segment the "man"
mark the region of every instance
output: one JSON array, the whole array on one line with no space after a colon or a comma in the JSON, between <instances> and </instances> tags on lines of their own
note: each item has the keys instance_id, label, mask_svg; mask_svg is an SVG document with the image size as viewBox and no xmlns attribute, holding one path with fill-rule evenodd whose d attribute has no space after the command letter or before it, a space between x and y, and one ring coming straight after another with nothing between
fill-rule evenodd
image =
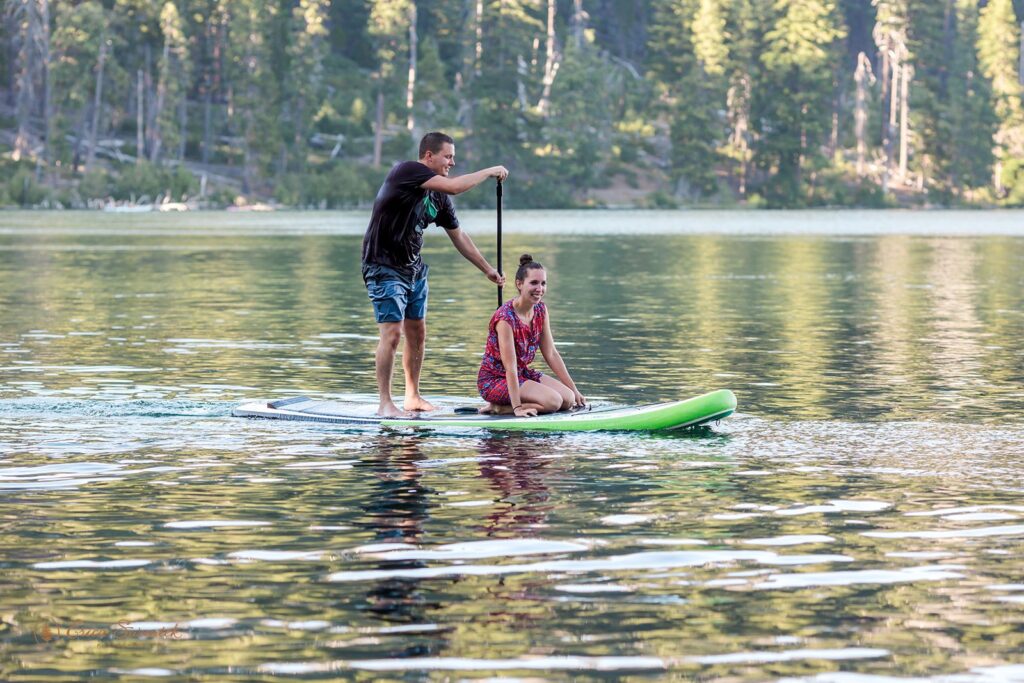
<instances>
[{"instance_id":1,"label":"man","mask_svg":"<svg viewBox=\"0 0 1024 683\"><path fill-rule=\"evenodd\" d=\"M376 355L376 376L380 400L378 414L387 417L404 415L391 398L391 380L395 355L401 337L404 333L405 411L428 411L435 408L419 394L419 378L425 348L428 268L420 256L424 231L431 222L443 227L457 250L495 284L504 285L505 278L483 256L468 235L461 231L450 196L470 190L492 176L504 181L509 172L501 165L453 178L448 176L455 163L454 140L444 133L432 132L424 136L420 143L418 161L401 162L392 168L377 194L362 248L362 273L373 307L380 334Z\"/></svg>"}]
</instances>

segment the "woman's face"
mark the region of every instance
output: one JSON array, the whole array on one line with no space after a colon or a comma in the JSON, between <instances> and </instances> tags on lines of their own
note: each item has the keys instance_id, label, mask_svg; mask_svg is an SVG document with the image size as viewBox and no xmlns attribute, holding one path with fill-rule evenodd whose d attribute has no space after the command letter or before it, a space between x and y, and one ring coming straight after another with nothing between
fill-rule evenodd
<instances>
[{"instance_id":1,"label":"woman's face","mask_svg":"<svg viewBox=\"0 0 1024 683\"><path fill-rule=\"evenodd\" d=\"M546 280L546 272L544 268L532 268L527 271L523 280L516 280L516 287L525 298L535 304L541 301L546 292L547 283Z\"/></svg>"}]
</instances>

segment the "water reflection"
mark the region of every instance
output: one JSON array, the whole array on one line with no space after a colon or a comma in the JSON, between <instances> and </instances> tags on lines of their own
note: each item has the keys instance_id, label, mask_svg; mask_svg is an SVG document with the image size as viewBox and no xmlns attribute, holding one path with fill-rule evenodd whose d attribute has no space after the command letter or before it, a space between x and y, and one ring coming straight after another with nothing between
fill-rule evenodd
<instances>
[{"instance_id":1,"label":"water reflection","mask_svg":"<svg viewBox=\"0 0 1024 683\"><path fill-rule=\"evenodd\" d=\"M0 233L0 239L0 545L5 603L0 619L0 680L167 677L209 680L479 676L627 676L640 673L745 683L788 678L804 680L1012 680L1022 663L1024 518L1022 306L1020 238L748 235L511 235L507 249L531 251L551 264L553 325L574 374L598 401L639 402L690 395L724 385L738 392L741 413L710 429L680 434L493 435L476 431L394 431L235 420L228 413L239 400L283 394L363 395L372 390L375 331L358 278L358 235L299 228L283 236L263 227L251 232L218 231ZM428 393L470 399L493 292L440 238L427 244L435 275L424 388ZM120 623L181 628L181 640L56 637L57 627L107 628Z\"/></svg>"},{"instance_id":2,"label":"water reflection","mask_svg":"<svg viewBox=\"0 0 1024 683\"><path fill-rule=\"evenodd\" d=\"M545 456L550 443L527 435L511 434L507 435L491 435L481 439L480 475L487 479L496 497L483 529L488 537L521 537L534 535L546 526L547 515L554 508L548 483L559 474L555 462Z\"/></svg>"},{"instance_id":3,"label":"water reflection","mask_svg":"<svg viewBox=\"0 0 1024 683\"><path fill-rule=\"evenodd\" d=\"M416 464L424 458L416 437L404 437L385 432L370 438L367 444L369 457L360 461L355 470L370 481L369 496L358 526L372 533L373 542L360 548L363 553L378 552L394 548L415 547L423 541L424 527L430 517L431 503L438 493L423 482L423 473ZM429 621L428 613L442 606L428 597L415 579L386 578L372 584L367 592L364 603L357 608L374 618L392 625L422 624ZM426 566L417 559L387 559L377 566L380 571L389 572ZM422 656L430 653L418 646L393 652L393 656Z\"/></svg>"}]
</instances>

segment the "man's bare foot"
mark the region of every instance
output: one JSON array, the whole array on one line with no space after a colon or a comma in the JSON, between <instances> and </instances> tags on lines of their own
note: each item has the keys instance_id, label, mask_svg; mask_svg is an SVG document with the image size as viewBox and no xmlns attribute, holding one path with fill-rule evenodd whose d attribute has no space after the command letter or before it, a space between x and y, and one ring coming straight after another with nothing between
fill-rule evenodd
<instances>
[{"instance_id":1,"label":"man's bare foot","mask_svg":"<svg viewBox=\"0 0 1024 683\"><path fill-rule=\"evenodd\" d=\"M400 409L392 402L381 403L376 414L381 417L388 417L392 418L396 417L400 418L411 417L409 413Z\"/></svg>"},{"instance_id":2,"label":"man's bare foot","mask_svg":"<svg viewBox=\"0 0 1024 683\"><path fill-rule=\"evenodd\" d=\"M423 411L423 412L436 410L435 406L420 396L411 397L406 396L403 407L407 411Z\"/></svg>"}]
</instances>

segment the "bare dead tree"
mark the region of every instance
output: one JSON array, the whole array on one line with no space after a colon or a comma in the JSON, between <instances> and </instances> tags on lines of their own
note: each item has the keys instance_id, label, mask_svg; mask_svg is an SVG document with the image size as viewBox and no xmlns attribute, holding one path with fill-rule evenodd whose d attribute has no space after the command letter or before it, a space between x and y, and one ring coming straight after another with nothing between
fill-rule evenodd
<instances>
[{"instance_id":1,"label":"bare dead tree","mask_svg":"<svg viewBox=\"0 0 1024 683\"><path fill-rule=\"evenodd\" d=\"M551 90L560 65L560 56L556 50L556 36L555 29L556 7L555 0L548 0L547 23L545 50L545 63L542 81L542 92L538 107L539 113L545 117L549 114Z\"/></svg>"},{"instance_id":2,"label":"bare dead tree","mask_svg":"<svg viewBox=\"0 0 1024 683\"><path fill-rule=\"evenodd\" d=\"M857 175L863 178L866 173L866 150L867 108L867 88L876 82L872 69L870 60L864 52L860 52L854 78L856 85L855 122L855 133L857 148Z\"/></svg>"},{"instance_id":3,"label":"bare dead tree","mask_svg":"<svg viewBox=\"0 0 1024 683\"><path fill-rule=\"evenodd\" d=\"M15 105L17 129L12 159L19 160L31 155L37 137L33 131L33 118L42 112L46 116L46 89L49 49L48 0L15 0L8 5L9 16L19 29L16 35L17 47L17 68L15 76Z\"/></svg>"},{"instance_id":4,"label":"bare dead tree","mask_svg":"<svg viewBox=\"0 0 1024 683\"><path fill-rule=\"evenodd\" d=\"M416 137L414 133L415 125L414 97L417 74L417 59L418 45L417 22L417 7L415 2L410 2L409 13L409 52L408 73L406 97L407 119L407 129L412 136Z\"/></svg>"},{"instance_id":5,"label":"bare dead tree","mask_svg":"<svg viewBox=\"0 0 1024 683\"><path fill-rule=\"evenodd\" d=\"M102 103L105 67L111 42L104 34L101 38L96 70L96 81L92 109L91 124L89 134L88 150L86 155L85 170L89 172L95 160L96 146L102 110Z\"/></svg>"}]
</instances>

